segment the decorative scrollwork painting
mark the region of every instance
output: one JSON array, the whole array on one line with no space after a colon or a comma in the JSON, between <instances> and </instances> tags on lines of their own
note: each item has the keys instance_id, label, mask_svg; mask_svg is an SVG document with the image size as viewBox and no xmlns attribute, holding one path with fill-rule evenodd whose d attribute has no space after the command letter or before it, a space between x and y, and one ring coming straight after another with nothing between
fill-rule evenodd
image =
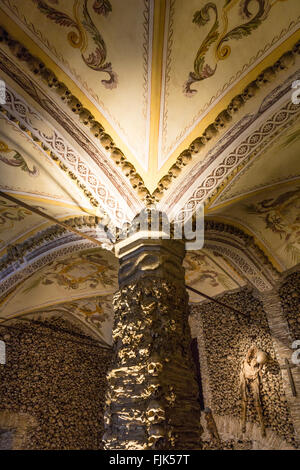
<instances>
[{"instance_id":1,"label":"decorative scrollwork painting","mask_svg":"<svg viewBox=\"0 0 300 470\"><path fill-rule=\"evenodd\" d=\"M107 49L103 38L93 20L88 5L88 0L75 0L73 6L73 17L51 6L45 0L33 0L40 12L48 18L63 27L74 29L68 33L67 38L70 45L74 48L80 50L82 59L87 66L91 69L98 72L104 72L109 75L109 79L102 79L101 82L106 88L114 88L117 84L117 77L112 68L111 62L107 62ZM94 0L92 7L95 14L104 16L106 17L113 10L109 0ZM90 43L93 43L94 49L90 52ZM55 4L59 3L57 0Z\"/></svg>"},{"instance_id":2,"label":"decorative scrollwork painting","mask_svg":"<svg viewBox=\"0 0 300 470\"><path fill-rule=\"evenodd\" d=\"M299 214L300 206L300 188L299 187L279 194L274 197L270 197L259 201L255 203L248 204L245 206L247 214L252 214L257 215L265 222L265 229L272 232L278 236L281 242L281 249L296 263L300 263L300 218Z\"/></svg>"},{"instance_id":3,"label":"decorative scrollwork painting","mask_svg":"<svg viewBox=\"0 0 300 470\"><path fill-rule=\"evenodd\" d=\"M18 206L15 204L11 204L1 198L0 203L0 233L9 230L13 229L16 222L20 222L27 216L33 214L28 210ZM0 239L0 242L4 241Z\"/></svg>"},{"instance_id":4,"label":"decorative scrollwork painting","mask_svg":"<svg viewBox=\"0 0 300 470\"><path fill-rule=\"evenodd\" d=\"M23 171L29 174L29 176L38 176L39 172L37 168L33 166L32 170L29 168L24 158L23 157L17 150L9 148L7 144L3 141L0 140L0 162L13 167L17 167L21 169Z\"/></svg>"},{"instance_id":5,"label":"decorative scrollwork painting","mask_svg":"<svg viewBox=\"0 0 300 470\"><path fill-rule=\"evenodd\" d=\"M202 28L215 18L211 28L199 48L194 61L194 70L189 73L188 79L184 85L184 93L188 96L192 96L197 93L196 89L191 88L192 84L207 79L215 74L219 61L227 59L231 53L231 48L228 42L232 40L240 40L247 36L250 36L267 18L273 6L277 3L284 0L276 0L272 3L268 0L225 0L225 2L220 16L215 2L207 2L204 7L194 13L193 22L201 28ZM230 11L239 3L239 7L238 16L245 22L228 31ZM214 44L214 65L209 65L206 56L212 49ZM256 10L253 9L255 3L256 5ZM220 18L222 21L222 26L220 23Z\"/></svg>"},{"instance_id":6,"label":"decorative scrollwork painting","mask_svg":"<svg viewBox=\"0 0 300 470\"><path fill-rule=\"evenodd\" d=\"M34 288L40 285L48 286L53 285L59 286L67 290L75 290L85 288L95 289L100 286L113 286L116 281L115 267L110 264L96 249L83 252L79 255L71 255L68 259L56 260L50 263L45 271L31 282L23 292L29 292Z\"/></svg>"}]
</instances>

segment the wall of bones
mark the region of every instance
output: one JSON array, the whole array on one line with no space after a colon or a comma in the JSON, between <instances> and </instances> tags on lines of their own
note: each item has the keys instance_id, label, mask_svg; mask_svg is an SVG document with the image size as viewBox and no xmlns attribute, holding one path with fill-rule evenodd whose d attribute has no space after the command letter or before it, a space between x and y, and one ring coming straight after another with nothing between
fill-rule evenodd
<instances>
[{"instance_id":1,"label":"wall of bones","mask_svg":"<svg viewBox=\"0 0 300 470\"><path fill-rule=\"evenodd\" d=\"M203 438L205 448L263 449L283 449L296 448L299 444L299 437L295 429L297 423L292 412L299 397L291 397L291 386L287 376L282 377L283 358L279 356L270 326L271 322L264 309L264 304L251 289L243 288L237 292L221 295L220 300L243 312L246 316L242 317L227 309L208 301L191 305L190 323L193 337L197 337L204 402L204 411L201 418L204 431ZM292 343L292 339L299 339L299 311L300 273L296 272L286 277L278 290L280 297L282 310L290 331L289 342ZM260 366L251 362L256 356L260 359L261 352L266 354L267 361ZM299 373L296 366L291 369L296 386ZM243 430L242 413L246 408L246 426ZM263 424L259 417L261 411ZM250 349L256 348L256 353ZM248 354L248 361L245 367Z\"/></svg>"},{"instance_id":2,"label":"wall of bones","mask_svg":"<svg viewBox=\"0 0 300 470\"><path fill-rule=\"evenodd\" d=\"M111 352L100 347L97 341L87 336L76 326L59 318L53 318L43 321L19 321L7 328L1 328L0 339L6 343L6 365L0 365L0 449L98 449L102 447L101 439L103 432L103 410L107 368L110 362Z\"/></svg>"},{"instance_id":3,"label":"wall of bones","mask_svg":"<svg viewBox=\"0 0 300 470\"><path fill-rule=\"evenodd\" d=\"M272 326L272 312L267 311L262 299L251 288L245 287L231 293L222 294L218 299L245 313L242 317L209 301L191 305L190 322L192 337L197 338L203 399L201 416L203 449L296 449L299 445L298 423L296 418L299 414L298 397L293 397L287 371L281 370L284 362L277 347ZM6 365L0 364L0 449L102 449L103 420L107 373L112 353L110 349L105 349L73 323L54 316L37 320L20 320L8 323L0 332L0 339L6 344ZM294 272L284 277L277 290L283 320L288 327L288 342L299 339L300 273ZM291 371L298 396L299 369L294 366ZM245 424L243 430L243 409L245 414Z\"/></svg>"}]
</instances>

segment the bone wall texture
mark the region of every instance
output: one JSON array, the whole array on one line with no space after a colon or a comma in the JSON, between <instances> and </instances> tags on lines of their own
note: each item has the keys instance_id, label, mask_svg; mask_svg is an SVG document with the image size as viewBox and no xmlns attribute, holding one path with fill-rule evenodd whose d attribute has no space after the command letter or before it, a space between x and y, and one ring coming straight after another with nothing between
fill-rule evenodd
<instances>
[{"instance_id":1,"label":"bone wall texture","mask_svg":"<svg viewBox=\"0 0 300 470\"><path fill-rule=\"evenodd\" d=\"M279 290L279 293L283 312L289 327L290 333L293 340L300 340L300 271L298 271L293 273L286 277Z\"/></svg>"},{"instance_id":2,"label":"bone wall texture","mask_svg":"<svg viewBox=\"0 0 300 470\"><path fill-rule=\"evenodd\" d=\"M70 323L58 318L53 318L46 321L17 321L12 328L0 328L0 339L5 341L7 352L7 365L0 365L0 428L4 443L7 430L12 429L14 436L12 445L13 449L98 449L102 447L104 398L106 386L106 372L110 362L111 352L100 347L98 342L87 336L79 329Z\"/></svg>"},{"instance_id":3,"label":"bone wall texture","mask_svg":"<svg viewBox=\"0 0 300 470\"><path fill-rule=\"evenodd\" d=\"M262 302L256 298L247 287L235 293L222 295L221 301L241 311L249 316L249 320L211 302L204 302L200 304L191 306L190 323L193 337L197 337L205 406L210 407L217 423L221 421L225 430L227 420L228 425L235 428L232 432L226 433L227 438L234 437L251 447L254 442L253 434L255 429L255 439L262 442L266 440L258 436L259 422L253 399L249 396L247 420L247 431L244 435L240 430L241 401L240 390L240 372L242 363L249 348L253 345L266 352L271 360L263 368L260 392L267 434L267 438L274 438L274 448L280 444L284 447L297 446L293 424L283 385L280 367L273 345L273 341L265 311ZM226 449L226 442L222 444Z\"/></svg>"}]
</instances>

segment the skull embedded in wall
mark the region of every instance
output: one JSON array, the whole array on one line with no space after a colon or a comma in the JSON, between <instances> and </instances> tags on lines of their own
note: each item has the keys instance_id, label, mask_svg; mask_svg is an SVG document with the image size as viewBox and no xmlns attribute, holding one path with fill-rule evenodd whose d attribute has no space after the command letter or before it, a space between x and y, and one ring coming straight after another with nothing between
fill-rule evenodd
<instances>
[{"instance_id":1,"label":"skull embedded in wall","mask_svg":"<svg viewBox=\"0 0 300 470\"><path fill-rule=\"evenodd\" d=\"M148 394L151 396L153 396L157 397L161 395L162 391L162 389L160 381L159 382L157 378L156 381L154 377L154 380L152 380L147 389Z\"/></svg>"},{"instance_id":2,"label":"skull embedded in wall","mask_svg":"<svg viewBox=\"0 0 300 470\"><path fill-rule=\"evenodd\" d=\"M192 142L189 147L189 149L191 152L191 153L195 154L202 150L204 147L206 142L206 138L204 136L200 136L202 137L199 137L193 141Z\"/></svg>"},{"instance_id":3,"label":"skull embedded in wall","mask_svg":"<svg viewBox=\"0 0 300 470\"><path fill-rule=\"evenodd\" d=\"M161 362L161 360L158 355L154 355L151 357L151 361L148 363L147 370L148 368L148 373L154 376L158 376L159 374L162 370L163 366Z\"/></svg>"},{"instance_id":4,"label":"skull embedded in wall","mask_svg":"<svg viewBox=\"0 0 300 470\"><path fill-rule=\"evenodd\" d=\"M164 421L165 417L165 412L161 405L161 404L156 401L152 400L149 405L146 412L147 419L152 423L158 423Z\"/></svg>"},{"instance_id":5,"label":"skull embedded in wall","mask_svg":"<svg viewBox=\"0 0 300 470\"><path fill-rule=\"evenodd\" d=\"M68 105L72 111L73 112L77 114L81 111L82 107L81 103L79 101L75 96L71 95L68 100Z\"/></svg>"},{"instance_id":6,"label":"skull embedded in wall","mask_svg":"<svg viewBox=\"0 0 300 470\"><path fill-rule=\"evenodd\" d=\"M165 437L165 431L164 427L160 425L154 424L155 425L151 425L149 429L149 435L148 442L151 447L155 445L158 440Z\"/></svg>"}]
</instances>

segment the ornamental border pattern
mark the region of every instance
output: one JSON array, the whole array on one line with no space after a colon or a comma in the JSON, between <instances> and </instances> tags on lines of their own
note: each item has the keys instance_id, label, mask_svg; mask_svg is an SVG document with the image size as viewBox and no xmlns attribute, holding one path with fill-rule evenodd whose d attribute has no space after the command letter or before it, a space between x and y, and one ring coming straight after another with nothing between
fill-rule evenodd
<instances>
[{"instance_id":1,"label":"ornamental border pattern","mask_svg":"<svg viewBox=\"0 0 300 470\"><path fill-rule=\"evenodd\" d=\"M30 32L33 35L41 42L44 47L50 51L63 65L67 67L73 76L84 88L92 98L109 116L118 127L125 137L128 138L128 136L118 120L111 113L109 109L105 106L103 101L99 97L94 90L90 88L87 82L82 79L75 69L64 57L63 55L59 53L55 46L51 45L50 43L40 30L36 28L34 24L26 20L25 16L20 13L17 6L11 4L10 0L2 0L7 10L11 11L10 17L14 20L11 15L15 15L18 19ZM149 51L150 31L151 24L150 23L150 2L154 0L144 0L143 23L143 42L142 46L143 54L143 91L144 89L143 98L143 114L147 115L147 109L151 106L148 100L149 78L148 80L149 73L148 71L151 66L151 61L149 62ZM57 65L59 67L58 62Z\"/></svg>"},{"instance_id":2,"label":"ornamental border pattern","mask_svg":"<svg viewBox=\"0 0 300 470\"><path fill-rule=\"evenodd\" d=\"M214 192L221 183L234 171L238 171L240 166L248 162L251 155L253 156L254 152L258 153L258 148L265 148L269 142L279 132L281 127L293 117L300 115L300 107L289 101L283 108L275 112L272 117L263 123L258 130L255 131L250 135L230 153L223 160L201 183L194 191L178 214L181 218L184 212L193 213L197 208L198 204L202 202L209 197L211 198ZM174 207L176 201L173 201L171 207ZM185 190L182 188L181 193Z\"/></svg>"},{"instance_id":3,"label":"ornamental border pattern","mask_svg":"<svg viewBox=\"0 0 300 470\"><path fill-rule=\"evenodd\" d=\"M62 241L61 238L58 242L58 246L54 247L52 251L49 251L49 249L45 249L45 254L39 254L37 259L33 259L33 262L23 267L23 263L17 272L13 271L12 275L1 281L0 288L0 295L1 297L6 294L9 294L8 291L16 287L16 285L24 281L38 270L60 257L68 255L83 250L91 248L95 246L92 242L87 242L84 240L79 240L67 241L67 246L60 246ZM73 245L69 246L70 242Z\"/></svg>"},{"instance_id":4,"label":"ornamental border pattern","mask_svg":"<svg viewBox=\"0 0 300 470\"><path fill-rule=\"evenodd\" d=\"M277 281L282 274L273 266L268 257L258 245L256 244L253 236L249 235L239 228L228 223L220 222L216 222L214 219L205 221L206 240L210 240L214 236L218 236L223 237L218 239L222 242L231 244L234 239L241 249L247 248L247 253L249 253L257 260L257 264L259 267L264 266L267 276L270 281Z\"/></svg>"},{"instance_id":5,"label":"ornamental border pattern","mask_svg":"<svg viewBox=\"0 0 300 470\"><path fill-rule=\"evenodd\" d=\"M257 112L253 114L246 114L225 133L216 143L207 154L205 160L195 164L188 174L194 183L209 167L219 157L242 136L243 132L247 131L250 126L260 119L262 115L268 111L281 100L282 100L284 96L290 94L292 82L300 78L300 74L298 69L297 71L291 74L285 81L270 92L263 100ZM177 185L173 192L166 195L162 205L172 209L180 200L186 191L186 186ZM217 190L216 189L211 197L209 195L208 202ZM199 144L201 149L201 141Z\"/></svg>"},{"instance_id":6,"label":"ornamental border pattern","mask_svg":"<svg viewBox=\"0 0 300 470\"><path fill-rule=\"evenodd\" d=\"M145 187L143 179L136 171L134 167L126 158L122 151L116 147L110 135L106 134L103 125L95 120L91 112L83 106L76 96L72 95L70 91L64 83L59 81L55 74L50 69L46 68L44 63L36 57L33 56L22 44L11 37L4 28L0 26L0 42L8 46L12 53L18 60L26 62L28 69L37 77L41 78L48 86L70 109L73 113L77 114L84 125L90 127L90 132L98 139L100 143L110 154L112 160L116 165L120 165L125 177L124 179L116 171L112 162L107 159L105 162L116 180L116 177L131 188L132 196L136 199L142 199L150 196L149 190ZM19 76L23 73L18 69L18 73L7 73L18 83L22 82ZM37 94L30 89L34 86L31 79L30 81L29 94L36 100ZM78 141L77 133L83 134L76 125L77 134L74 130L68 132ZM64 119L58 119L62 126L66 129L65 114ZM47 110L50 104L42 102L40 104ZM101 151L97 147L92 158L95 159L95 155ZM59 116L63 110L56 108L56 112ZM72 120L71 129L75 124ZM1 68L3 60L1 56ZM52 112L54 111L52 102ZM87 143L90 147L91 142ZM129 185L126 180L129 179ZM49 105L45 108L45 104ZM84 139L87 140L87 135ZM12 65L16 68L15 64Z\"/></svg>"},{"instance_id":7,"label":"ornamental border pattern","mask_svg":"<svg viewBox=\"0 0 300 470\"><path fill-rule=\"evenodd\" d=\"M163 198L164 192L170 187L173 178L177 178L184 166L190 165L194 157L199 151L204 149L207 144L212 138L216 138L220 132L229 127L233 115L239 111L247 101L251 100L267 83L274 81L278 73L285 69L287 69L294 65L297 55L300 51L300 41L298 41L291 50L286 52L277 60L273 66L268 67L259 74L257 78L247 85L240 94L234 97L226 108L221 111L217 117L205 130L202 135L193 140L187 149L180 154L175 162L171 167L167 175L162 178L158 184L152 195L155 200L159 201Z\"/></svg>"},{"instance_id":8,"label":"ornamental border pattern","mask_svg":"<svg viewBox=\"0 0 300 470\"><path fill-rule=\"evenodd\" d=\"M188 130L192 128L209 106L225 92L237 80L245 73L245 71L255 64L264 54L283 38L299 24L300 18L299 16L295 21L293 21L276 36L264 48L259 50L256 55L250 58L247 64L246 64L233 76L223 86L203 107L194 117L190 123L176 136L174 140L167 149L162 149L168 154L174 146L176 146L182 137ZM167 53L168 61L168 65L171 61L171 51L173 40L173 19L176 0L171 0L170 17L170 27L171 31L170 38L168 42L168 49ZM166 76L166 84L168 84L170 80L169 73L170 75L170 66L168 66ZM166 118L164 113L163 124L164 122L163 135L167 134L166 123ZM166 85L166 91L165 96L167 97L169 93ZM167 109L165 105L163 109Z\"/></svg>"},{"instance_id":9,"label":"ornamental border pattern","mask_svg":"<svg viewBox=\"0 0 300 470\"><path fill-rule=\"evenodd\" d=\"M29 136L34 144L40 146L46 152L48 157L57 162L61 169L66 172L73 181L77 181L78 186L82 189L82 184L80 180L84 181L85 186L94 194L95 202L91 201L94 206L100 200L103 207L118 224L123 222L123 215L115 196L112 195L107 187L99 181L99 177L88 166L80 157L80 156L63 137L59 132L57 132L48 122L47 124L53 132L52 136L45 136L38 128L32 127L30 120L30 115L42 121L42 117L36 110L32 108L14 91L8 86L6 86L6 104L1 106L10 113L5 117L10 120L10 114L16 118L20 128L24 132Z\"/></svg>"},{"instance_id":10,"label":"ornamental border pattern","mask_svg":"<svg viewBox=\"0 0 300 470\"><path fill-rule=\"evenodd\" d=\"M29 261L41 254L46 252L45 248L49 249L52 245L57 246L58 241L66 240L63 242L65 243L84 239L75 234L72 231L68 232L67 229L59 225L52 225L30 237L20 243L6 247L7 253L0 258L0 281L17 269L17 265L10 269L11 265L23 259L24 257ZM76 218L67 219L64 223L77 229L77 230L84 226L88 227L89 234L99 240L99 233L96 229L96 227L102 226L104 238L103 247L106 249L110 250L114 247L107 239L107 233L110 229L109 225L101 223L101 218L94 216L81 216ZM84 233L88 232L86 229Z\"/></svg>"},{"instance_id":11,"label":"ornamental border pattern","mask_svg":"<svg viewBox=\"0 0 300 470\"><path fill-rule=\"evenodd\" d=\"M207 248L219 253L225 257L228 257L230 260L238 269L249 281L249 282L261 292L271 290L273 286L262 274L259 269L250 258L246 256L241 247L225 246L223 241L217 240L211 240L207 242ZM243 255L237 254L239 250Z\"/></svg>"},{"instance_id":12,"label":"ornamental border pattern","mask_svg":"<svg viewBox=\"0 0 300 470\"><path fill-rule=\"evenodd\" d=\"M81 129L76 122L70 119L69 115L56 105L55 101L50 101L49 98L40 87L36 86L16 64L11 61L9 57L3 54L0 49L0 68L9 76L25 91L50 115L63 127L66 131L85 151L103 172L120 194L122 198L126 201L131 211L136 212L137 206L141 206L134 194L130 185L126 183L124 188L125 179L121 177L116 169L92 141ZM131 198L127 198L127 191L129 191Z\"/></svg>"},{"instance_id":13,"label":"ornamental border pattern","mask_svg":"<svg viewBox=\"0 0 300 470\"><path fill-rule=\"evenodd\" d=\"M161 179L151 196L142 178L136 171L134 167L126 158L120 149L116 148L112 138L106 134L102 125L94 119L93 115L87 109L83 108L82 103L74 96L70 92L64 83L59 82L55 74L49 69L45 68L44 63L34 56L19 42L15 40L0 26L0 40L8 46L13 54L20 60L25 61L30 69L38 76L64 100L73 112L81 116L83 124L90 127L92 132L97 127L97 138L110 154L116 165L120 165L121 169L130 182L133 189L136 191L140 201L144 201L146 205L162 199L164 191L169 188L173 178L176 178L184 166L191 162L193 154L199 152L195 150L195 145L202 147L215 135L217 135L221 129L227 128L231 120L231 115L239 110L245 102L252 98L263 85L268 82L273 81L278 72L289 67L294 64L296 55L300 50L300 41L297 42L291 50L285 53L276 61L274 65L265 69L262 73L258 75L257 79L248 84L240 94L233 98L229 104L206 129L204 133L190 144L189 149L183 151L169 170L169 172ZM71 105L73 101L76 105Z\"/></svg>"}]
</instances>

